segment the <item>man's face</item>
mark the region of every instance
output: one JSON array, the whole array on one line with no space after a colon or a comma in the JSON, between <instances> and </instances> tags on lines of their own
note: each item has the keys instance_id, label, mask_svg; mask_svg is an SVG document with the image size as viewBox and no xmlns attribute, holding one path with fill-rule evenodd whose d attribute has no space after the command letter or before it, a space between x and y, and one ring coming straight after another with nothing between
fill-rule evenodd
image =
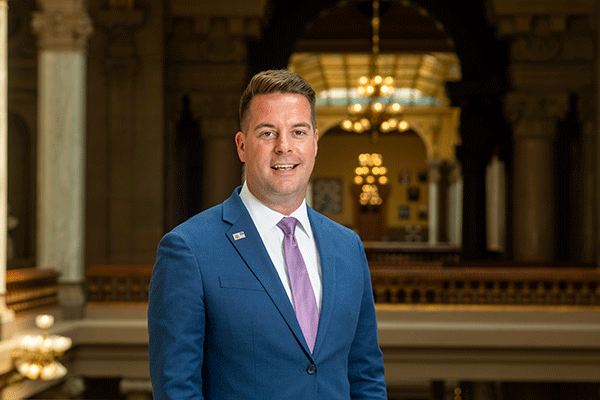
<instances>
[{"instance_id":1,"label":"man's face","mask_svg":"<svg viewBox=\"0 0 600 400\"><path fill-rule=\"evenodd\" d=\"M297 94L281 93L259 94L252 99L246 121L243 125L244 132L238 132L236 136L237 151L241 161L246 163L246 179L250 192L258 199L270 208L287 215L299 207L304 198L317 153L318 133L311 123L311 107L305 96Z\"/></svg>"}]
</instances>

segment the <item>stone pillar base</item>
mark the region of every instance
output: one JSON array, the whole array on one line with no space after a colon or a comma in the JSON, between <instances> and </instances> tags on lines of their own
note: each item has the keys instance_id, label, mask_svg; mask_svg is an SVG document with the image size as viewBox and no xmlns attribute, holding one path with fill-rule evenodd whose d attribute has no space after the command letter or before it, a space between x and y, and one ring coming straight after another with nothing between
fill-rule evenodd
<instances>
[{"instance_id":1,"label":"stone pillar base","mask_svg":"<svg viewBox=\"0 0 600 400\"><path fill-rule=\"evenodd\" d=\"M0 340L5 340L10 338L14 335L15 331L15 321L14 312L6 307L5 295L0 295Z\"/></svg>"},{"instance_id":2,"label":"stone pillar base","mask_svg":"<svg viewBox=\"0 0 600 400\"><path fill-rule=\"evenodd\" d=\"M83 282L63 282L58 284L58 299L64 320L74 320L83 319L85 307L85 295L83 289Z\"/></svg>"},{"instance_id":3,"label":"stone pillar base","mask_svg":"<svg viewBox=\"0 0 600 400\"><path fill-rule=\"evenodd\" d=\"M125 379L125 378L120 381L120 392L124 395L127 400L152 400L152 386L150 380L145 379Z\"/></svg>"}]
</instances>

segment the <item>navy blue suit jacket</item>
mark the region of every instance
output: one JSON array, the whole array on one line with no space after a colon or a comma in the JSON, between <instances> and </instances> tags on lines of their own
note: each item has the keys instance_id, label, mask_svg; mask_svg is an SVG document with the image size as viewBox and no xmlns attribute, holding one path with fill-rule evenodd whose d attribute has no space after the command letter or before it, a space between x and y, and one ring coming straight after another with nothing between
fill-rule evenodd
<instances>
[{"instance_id":1,"label":"navy blue suit jacket","mask_svg":"<svg viewBox=\"0 0 600 400\"><path fill-rule=\"evenodd\" d=\"M238 188L224 203L197 215L164 236L160 243L151 281L148 315L150 372L155 399L241 399L322 399L326 400L369 399L386 399L382 354L378 345L376 318L369 271L363 247L357 234L308 208L308 214L319 251L323 289L321 314L314 352L309 351L289 299L251 218L240 198Z\"/></svg>"}]
</instances>

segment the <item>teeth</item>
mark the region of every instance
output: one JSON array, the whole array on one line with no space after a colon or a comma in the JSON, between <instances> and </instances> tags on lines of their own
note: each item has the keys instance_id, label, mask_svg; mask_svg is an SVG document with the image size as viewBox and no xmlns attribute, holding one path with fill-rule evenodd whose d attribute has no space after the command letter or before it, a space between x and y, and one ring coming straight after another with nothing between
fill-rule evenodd
<instances>
[{"instance_id":1,"label":"teeth","mask_svg":"<svg viewBox=\"0 0 600 400\"><path fill-rule=\"evenodd\" d=\"M292 164L288 165L276 165L272 167L275 169L293 169L294 167L294 165L290 165Z\"/></svg>"}]
</instances>

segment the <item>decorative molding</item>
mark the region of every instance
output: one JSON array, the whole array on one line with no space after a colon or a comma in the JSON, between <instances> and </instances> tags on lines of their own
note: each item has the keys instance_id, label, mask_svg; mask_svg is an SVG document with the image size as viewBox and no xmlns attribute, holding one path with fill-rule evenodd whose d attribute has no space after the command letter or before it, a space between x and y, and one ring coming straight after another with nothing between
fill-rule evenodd
<instances>
[{"instance_id":1,"label":"decorative molding","mask_svg":"<svg viewBox=\"0 0 600 400\"><path fill-rule=\"evenodd\" d=\"M199 16L195 20L195 24L194 28L195 32L207 37L199 43L198 50L202 58L206 61L218 63L226 63L230 62L239 63L243 61L246 57L246 47L244 41L246 37L258 38L260 34L260 23L256 20L230 16L226 17L222 16L217 17Z\"/></svg>"},{"instance_id":2,"label":"decorative molding","mask_svg":"<svg viewBox=\"0 0 600 400\"><path fill-rule=\"evenodd\" d=\"M62 9L55 7L47 7L44 11L32 13L32 29L38 36L38 45L41 50L64 51L80 51L85 52L87 49L87 40L93 31L93 27L92 22L81 4L77 7L73 7L66 6Z\"/></svg>"},{"instance_id":3,"label":"decorative molding","mask_svg":"<svg viewBox=\"0 0 600 400\"><path fill-rule=\"evenodd\" d=\"M529 93L522 93L514 92L507 95L505 108L509 119L514 127L514 134L516 138L523 137L528 137L545 138L549 140L553 139L556 134L556 122L560 119L564 117L568 109L568 94L557 93L544 95Z\"/></svg>"},{"instance_id":4,"label":"decorative molding","mask_svg":"<svg viewBox=\"0 0 600 400\"><path fill-rule=\"evenodd\" d=\"M595 57L595 45L596 41L595 22L593 15L579 14L569 14L563 11L555 14L544 12L537 14L517 13L510 15L502 15L498 17L496 25L501 36L509 37L511 42L511 55L514 61L536 62L584 60L593 62Z\"/></svg>"},{"instance_id":5,"label":"decorative molding","mask_svg":"<svg viewBox=\"0 0 600 400\"><path fill-rule=\"evenodd\" d=\"M217 15L246 16L250 16L257 19L262 19L267 9L268 0L255 0L251 1L245 0L204 0L200 1L178 0L170 0L170 10L172 15L178 17L186 17L202 15L206 15L210 16Z\"/></svg>"},{"instance_id":6,"label":"decorative molding","mask_svg":"<svg viewBox=\"0 0 600 400\"><path fill-rule=\"evenodd\" d=\"M140 63L137 53L137 47L135 41L135 32L144 25L145 20L144 11L137 9L109 9L107 10L100 10L97 15L98 22L107 36L106 49L106 53L104 63L105 71L109 73L121 72L127 76L131 76L138 70Z\"/></svg>"}]
</instances>

